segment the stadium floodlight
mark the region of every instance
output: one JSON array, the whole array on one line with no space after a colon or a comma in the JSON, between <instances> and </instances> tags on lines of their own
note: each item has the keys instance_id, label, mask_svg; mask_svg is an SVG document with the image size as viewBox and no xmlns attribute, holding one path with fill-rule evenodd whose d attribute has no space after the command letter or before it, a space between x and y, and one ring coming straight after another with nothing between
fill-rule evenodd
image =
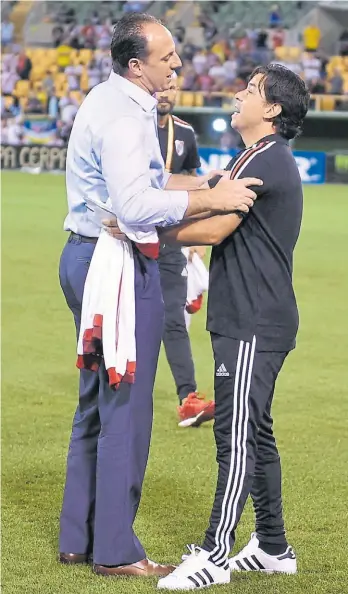
<instances>
[{"instance_id":1,"label":"stadium floodlight","mask_svg":"<svg viewBox=\"0 0 348 594\"><path fill-rule=\"evenodd\" d=\"M212 126L215 132L219 132L220 133L225 132L227 128L227 124L225 119L221 118L217 118L213 120Z\"/></svg>"}]
</instances>

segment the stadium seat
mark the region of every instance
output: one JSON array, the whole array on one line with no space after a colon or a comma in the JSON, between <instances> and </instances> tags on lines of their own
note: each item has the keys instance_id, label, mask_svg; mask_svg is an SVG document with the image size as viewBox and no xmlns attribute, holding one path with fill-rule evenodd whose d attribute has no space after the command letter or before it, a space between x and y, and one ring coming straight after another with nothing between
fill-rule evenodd
<instances>
[{"instance_id":1,"label":"stadium seat","mask_svg":"<svg viewBox=\"0 0 348 594\"><path fill-rule=\"evenodd\" d=\"M58 98L61 98L66 96L68 92L68 85L69 84L65 83L60 86L61 87L56 87L55 93Z\"/></svg>"},{"instance_id":2,"label":"stadium seat","mask_svg":"<svg viewBox=\"0 0 348 594\"><path fill-rule=\"evenodd\" d=\"M59 87L66 83L67 80L66 75L64 72L59 72L55 74L54 79L55 86Z\"/></svg>"},{"instance_id":3,"label":"stadium seat","mask_svg":"<svg viewBox=\"0 0 348 594\"><path fill-rule=\"evenodd\" d=\"M27 97L30 87L30 82L27 80L18 80L16 84L13 94L14 95L19 98L22 97Z\"/></svg>"},{"instance_id":4,"label":"stadium seat","mask_svg":"<svg viewBox=\"0 0 348 594\"><path fill-rule=\"evenodd\" d=\"M202 107L204 104L204 96L202 92L196 92L195 95L195 107Z\"/></svg>"},{"instance_id":5,"label":"stadium seat","mask_svg":"<svg viewBox=\"0 0 348 594\"><path fill-rule=\"evenodd\" d=\"M48 69L53 76L57 74L58 72L58 66L57 64L53 64L49 66Z\"/></svg>"},{"instance_id":6,"label":"stadium seat","mask_svg":"<svg viewBox=\"0 0 348 594\"><path fill-rule=\"evenodd\" d=\"M80 80L80 86L82 91L87 92L89 89L89 79L86 71L84 70Z\"/></svg>"},{"instance_id":7,"label":"stadium seat","mask_svg":"<svg viewBox=\"0 0 348 594\"><path fill-rule=\"evenodd\" d=\"M182 91L180 95L180 105L184 106L185 107L191 107L194 105L195 101L195 93L187 91Z\"/></svg>"},{"instance_id":8,"label":"stadium seat","mask_svg":"<svg viewBox=\"0 0 348 594\"><path fill-rule=\"evenodd\" d=\"M90 62L93 56L93 51L90 49L81 49L79 52L78 57L78 61L86 65Z\"/></svg>"},{"instance_id":9,"label":"stadium seat","mask_svg":"<svg viewBox=\"0 0 348 594\"><path fill-rule=\"evenodd\" d=\"M79 50L73 49L72 49L70 54L70 58L71 62L69 62L73 65L76 65L80 63L79 58Z\"/></svg>"},{"instance_id":10,"label":"stadium seat","mask_svg":"<svg viewBox=\"0 0 348 594\"><path fill-rule=\"evenodd\" d=\"M35 65L32 69L30 75L30 79L32 82L41 81L44 77L48 68L48 66L44 64L43 66L42 62L39 66Z\"/></svg>"},{"instance_id":11,"label":"stadium seat","mask_svg":"<svg viewBox=\"0 0 348 594\"><path fill-rule=\"evenodd\" d=\"M326 96L322 96L321 101L321 109L324 111L333 111L335 108L335 100L332 96L328 95Z\"/></svg>"}]
</instances>

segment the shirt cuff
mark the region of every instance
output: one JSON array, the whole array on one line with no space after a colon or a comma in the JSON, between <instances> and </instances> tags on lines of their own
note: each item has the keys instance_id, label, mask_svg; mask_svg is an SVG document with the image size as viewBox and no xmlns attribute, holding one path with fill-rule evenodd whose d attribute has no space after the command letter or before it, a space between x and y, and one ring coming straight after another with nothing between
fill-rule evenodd
<instances>
[{"instance_id":1,"label":"shirt cuff","mask_svg":"<svg viewBox=\"0 0 348 594\"><path fill-rule=\"evenodd\" d=\"M165 189L170 177L171 177L172 174L166 171L164 171L163 174L163 189Z\"/></svg>"},{"instance_id":2,"label":"shirt cuff","mask_svg":"<svg viewBox=\"0 0 348 594\"><path fill-rule=\"evenodd\" d=\"M182 221L188 207L189 196L187 191L167 191L168 196L169 200L169 207L165 216L165 221L162 226L174 225Z\"/></svg>"}]
</instances>

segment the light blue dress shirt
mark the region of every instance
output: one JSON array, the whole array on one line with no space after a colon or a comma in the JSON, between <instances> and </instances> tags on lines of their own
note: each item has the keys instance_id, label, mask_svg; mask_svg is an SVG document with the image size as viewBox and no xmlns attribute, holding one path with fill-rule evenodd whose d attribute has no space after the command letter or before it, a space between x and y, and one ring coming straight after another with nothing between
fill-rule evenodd
<instances>
[{"instance_id":1,"label":"light blue dress shirt","mask_svg":"<svg viewBox=\"0 0 348 594\"><path fill-rule=\"evenodd\" d=\"M105 202L110 198L113 212L124 224L131 227L162 226L176 223L182 220L188 205L188 191L168 191L163 189L171 176L165 172L157 135L157 127L156 100L142 89L126 79L112 72L108 80L94 87L83 102L76 116L68 145L66 168L66 181L69 212L64 224L64 229L90 237L97 237L100 232L102 218L107 218L107 214L96 207L95 202Z\"/></svg>"}]
</instances>

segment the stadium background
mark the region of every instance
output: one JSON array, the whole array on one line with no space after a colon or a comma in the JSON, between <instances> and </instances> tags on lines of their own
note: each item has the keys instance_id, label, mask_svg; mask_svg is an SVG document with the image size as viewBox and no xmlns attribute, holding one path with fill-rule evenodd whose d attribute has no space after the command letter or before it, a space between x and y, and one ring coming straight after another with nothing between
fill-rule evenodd
<instances>
[{"instance_id":1,"label":"stadium background","mask_svg":"<svg viewBox=\"0 0 348 594\"><path fill-rule=\"evenodd\" d=\"M126 10L147 10L163 20L174 34L184 64L179 76L180 90L176 112L195 126L200 146L203 170L222 166L241 142L228 128L234 93L240 88L256 62L281 61L303 76L312 90L312 104L303 135L293 146L304 184L305 202L303 227L295 258L295 281L302 320L296 351L291 355L279 383L275 406L276 430L283 461L285 513L289 539L299 555L299 575L295 577L246 575L235 577L230 586L215 591L234 592L342 594L348 591L347 518L347 332L348 174L348 13L347 2L160 2L69 2L2 2L2 57L1 136L2 192L2 319L3 323L2 390L3 588L8 593L72 594L84 592L154 592L155 581L109 581L92 577L88 568L61 567L56 563L58 522L64 478L66 449L76 400L77 373L74 367L73 327L58 284L57 267L65 236L61 226L66 210L63 174L65 163L66 145L76 109L89 89L109 75L108 47L112 25ZM155 392L155 414L152 450L136 529L154 559L179 562L186 543L199 542L207 522L215 485L214 443L211 425L187 432L176 427L175 392L165 358L161 356ZM191 336L199 383L209 396L213 390L213 365L203 311L193 317ZM238 531L237 548L246 544L254 523L250 504Z\"/></svg>"}]
</instances>

